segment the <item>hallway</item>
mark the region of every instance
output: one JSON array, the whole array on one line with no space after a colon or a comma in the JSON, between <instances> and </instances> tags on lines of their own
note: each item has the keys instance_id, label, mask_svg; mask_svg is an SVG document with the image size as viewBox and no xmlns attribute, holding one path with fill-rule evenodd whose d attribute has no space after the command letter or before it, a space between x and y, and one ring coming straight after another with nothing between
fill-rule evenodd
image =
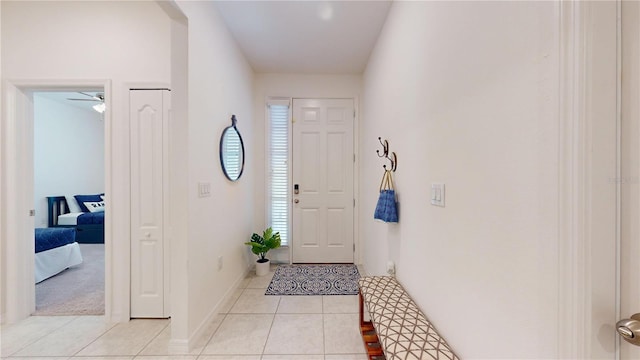
<instances>
[{"instance_id":1,"label":"hallway","mask_svg":"<svg viewBox=\"0 0 640 360\"><path fill-rule=\"evenodd\" d=\"M16 324L2 327L0 338L2 349L2 359L49 359L120 360L143 359L168 360L230 360L234 359L261 360L297 359L304 360L366 360L358 328L358 317L357 296L265 296L264 294L273 274L273 270L269 276L255 277L252 273L245 279L212 323L210 323L202 340L189 354L169 354L168 347L170 336L170 320L139 319L120 324L105 324L101 316L35 316Z\"/></svg>"}]
</instances>

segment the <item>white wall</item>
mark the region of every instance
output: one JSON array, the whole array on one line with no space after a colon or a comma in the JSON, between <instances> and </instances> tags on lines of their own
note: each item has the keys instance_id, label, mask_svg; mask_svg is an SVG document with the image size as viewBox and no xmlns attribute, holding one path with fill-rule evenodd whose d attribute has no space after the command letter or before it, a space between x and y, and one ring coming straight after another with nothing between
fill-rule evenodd
<instances>
[{"instance_id":1,"label":"white wall","mask_svg":"<svg viewBox=\"0 0 640 360\"><path fill-rule=\"evenodd\" d=\"M51 99L42 93L34 93L34 196L36 213L35 222L35 227L47 227L48 217L47 196L58 196L82 194L95 194L104 192L104 122L101 114L94 111L80 108Z\"/></svg>"},{"instance_id":2,"label":"white wall","mask_svg":"<svg viewBox=\"0 0 640 360\"><path fill-rule=\"evenodd\" d=\"M248 155L253 153L252 84L253 72L239 51L212 5L205 2L179 2L179 6L188 19L188 28L183 18L173 22L157 3L145 1L123 2L2 2L2 74L4 78L45 80L102 79L110 80L112 92L105 94L111 101L111 121L106 130L110 132L112 153L106 156L113 161L110 198L113 211L113 251L118 263L128 263L129 245L129 182L129 162L127 84L168 83L173 79L184 93L174 95L175 116L172 120L172 136L175 166L176 194L172 197L187 199L173 208L178 220L174 226L172 249L172 337L178 345L186 345L200 330L207 318L213 315L223 298L243 276L249 264L247 250L243 243L253 230L253 180L252 157L247 156L247 167L240 181L231 184L224 177L218 159L218 140L223 129L230 124L231 113L237 115ZM128 266L113 266L110 276L121 291L111 292L111 320L125 320L128 316ZM213 190L210 198L197 198L195 189L198 182L210 182ZM220 255L224 260L224 268L219 272L215 266ZM188 56L188 80L186 62Z\"/></svg>"},{"instance_id":3,"label":"white wall","mask_svg":"<svg viewBox=\"0 0 640 360\"><path fill-rule=\"evenodd\" d=\"M170 125L170 162L171 202L173 207L171 211L171 258L169 266L171 281L171 312L172 316L171 329L172 341L171 348L188 348L189 328L189 305L187 296L189 287L189 282L185 280L188 275L188 230L189 182L188 176L183 175L189 172L188 152L179 150L188 148L188 23L185 15L178 7L175 2L159 2L161 6L172 19L171 30L171 65L172 111Z\"/></svg>"},{"instance_id":4,"label":"white wall","mask_svg":"<svg viewBox=\"0 0 640 360\"><path fill-rule=\"evenodd\" d=\"M187 147L181 149L188 162L188 182L185 195L188 200L188 243L184 269L188 269L184 281L188 282L187 302L180 306L188 306L188 324L187 333L172 332L172 341L196 341L206 322L214 316L225 296L232 292L245 275L248 267L247 248L243 243L249 238L253 229L254 192L253 188L254 174L254 126L252 106L253 72L226 28L214 5L210 2L177 2L188 19L188 123L180 124L186 126L188 137ZM232 113L236 115L238 122L237 126L243 138L247 155L244 173L237 182L228 182L222 171L219 159L219 140L224 128L230 125ZM197 197L197 186L199 182L211 183L211 196L202 198ZM218 257L223 257L223 269L217 270Z\"/></svg>"},{"instance_id":5,"label":"white wall","mask_svg":"<svg viewBox=\"0 0 640 360\"><path fill-rule=\"evenodd\" d=\"M254 93L254 131L256 135L253 142L254 146L253 154L255 161L252 165L256 172L255 180L255 187L256 201L254 209L254 232L261 233L268 224L266 224L265 167L266 163L265 137L266 125L268 121L266 114L266 98L271 97L294 98L353 98L357 110L361 87L362 77L358 75L323 75L301 74L256 74ZM289 247L272 251L268 254L272 261L289 263ZM255 256L251 256L255 261Z\"/></svg>"},{"instance_id":6,"label":"white wall","mask_svg":"<svg viewBox=\"0 0 640 360\"><path fill-rule=\"evenodd\" d=\"M128 319L129 295L129 268L121 264L129 264L130 212L129 157L128 93L126 83L170 83L170 20L155 2L143 1L114 2L108 1L85 2L67 1L43 2L19 1L13 2L1 1L2 11L2 79L23 80L33 80L38 82L79 81L101 79L110 81L112 91L104 95L109 99L110 107L105 130L110 133L112 153L106 156L112 167L111 179L106 179L106 190L112 212L108 220L112 225L111 244L107 244L107 261L119 265L108 267L112 271L105 274L108 285L112 280L115 291L107 291L107 318L120 321ZM109 249L116 256L110 258ZM6 293L7 289L3 288L1 292Z\"/></svg>"},{"instance_id":7,"label":"white wall","mask_svg":"<svg viewBox=\"0 0 640 360\"><path fill-rule=\"evenodd\" d=\"M554 358L557 354L558 279L557 226L558 190L557 103L558 93L557 4L549 2L394 2L363 78L363 110L361 126L361 211L359 220L365 269L370 273L385 274L387 259L397 264L397 277L461 358ZM383 162L376 157L375 150L380 148L377 136L386 138L399 160L395 177L400 209L400 223L395 225L374 222L373 217ZM446 183L446 208L430 206L430 184Z\"/></svg>"}]
</instances>

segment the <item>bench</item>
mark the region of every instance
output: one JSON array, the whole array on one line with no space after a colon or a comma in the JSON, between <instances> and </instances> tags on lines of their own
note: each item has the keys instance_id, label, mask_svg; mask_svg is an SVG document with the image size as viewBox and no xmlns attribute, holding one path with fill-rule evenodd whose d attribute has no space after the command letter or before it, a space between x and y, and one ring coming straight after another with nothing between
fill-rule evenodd
<instances>
[{"instance_id":1,"label":"bench","mask_svg":"<svg viewBox=\"0 0 640 360\"><path fill-rule=\"evenodd\" d=\"M368 358L372 360L444 359L453 360L458 359L444 339L437 333L434 327L427 319L407 293L394 277L388 276L370 276L359 278L359 297L360 327ZM370 321L364 321L364 304L368 311Z\"/></svg>"}]
</instances>

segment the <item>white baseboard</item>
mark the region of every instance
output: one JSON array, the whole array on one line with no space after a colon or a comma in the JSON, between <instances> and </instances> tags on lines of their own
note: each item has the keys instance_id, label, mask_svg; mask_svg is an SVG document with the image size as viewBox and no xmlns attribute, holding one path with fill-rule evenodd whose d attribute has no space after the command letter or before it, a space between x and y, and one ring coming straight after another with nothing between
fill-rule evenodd
<instances>
[{"instance_id":1,"label":"white baseboard","mask_svg":"<svg viewBox=\"0 0 640 360\"><path fill-rule=\"evenodd\" d=\"M358 269L360 273L360 276L370 276L370 274L368 270L365 265L366 264L359 264L361 265L357 265Z\"/></svg>"},{"instance_id":2,"label":"white baseboard","mask_svg":"<svg viewBox=\"0 0 640 360\"><path fill-rule=\"evenodd\" d=\"M191 350L195 348L195 344L204 337L209 323L213 321L218 314L221 307L229 301L242 282L246 277L251 269L251 265L249 265L229 289L222 298L204 319L188 340L178 339L171 339L169 343L169 353L174 354L188 354Z\"/></svg>"},{"instance_id":3,"label":"white baseboard","mask_svg":"<svg viewBox=\"0 0 640 360\"><path fill-rule=\"evenodd\" d=\"M169 354L188 354L189 352L189 342L188 340L180 339L171 339L169 342L168 346L168 350Z\"/></svg>"}]
</instances>

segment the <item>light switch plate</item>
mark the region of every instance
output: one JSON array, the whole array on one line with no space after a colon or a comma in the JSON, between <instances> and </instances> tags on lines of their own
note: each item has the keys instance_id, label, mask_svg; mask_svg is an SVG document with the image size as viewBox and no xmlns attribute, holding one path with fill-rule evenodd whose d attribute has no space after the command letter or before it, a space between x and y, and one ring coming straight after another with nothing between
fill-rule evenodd
<instances>
[{"instance_id":1,"label":"light switch plate","mask_svg":"<svg viewBox=\"0 0 640 360\"><path fill-rule=\"evenodd\" d=\"M445 184L440 184L434 183L431 187L431 204L435 206L445 207Z\"/></svg>"},{"instance_id":2,"label":"light switch plate","mask_svg":"<svg viewBox=\"0 0 640 360\"><path fill-rule=\"evenodd\" d=\"M211 184L207 182L202 182L198 183L198 196L201 197L207 197L211 196Z\"/></svg>"}]
</instances>

